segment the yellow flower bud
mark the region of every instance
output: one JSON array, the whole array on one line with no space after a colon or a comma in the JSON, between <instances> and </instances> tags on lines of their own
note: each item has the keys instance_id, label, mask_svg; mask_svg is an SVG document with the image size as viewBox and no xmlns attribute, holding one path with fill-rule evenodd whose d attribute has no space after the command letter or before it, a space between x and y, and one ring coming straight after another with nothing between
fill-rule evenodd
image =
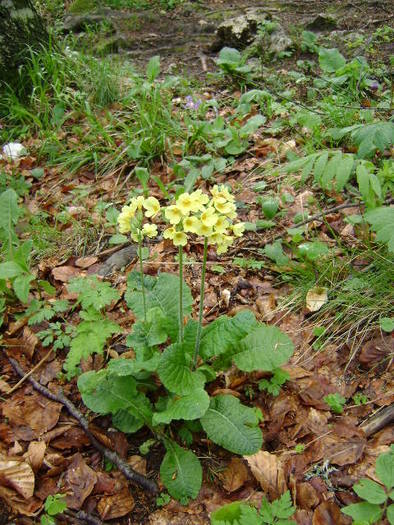
<instances>
[{"instance_id":1,"label":"yellow flower bud","mask_svg":"<svg viewBox=\"0 0 394 525\"><path fill-rule=\"evenodd\" d=\"M145 211L145 216L149 218L151 217L155 217L160 210L160 204L158 200L154 197L150 197L144 200L143 207L145 208L146 212Z\"/></svg>"}]
</instances>

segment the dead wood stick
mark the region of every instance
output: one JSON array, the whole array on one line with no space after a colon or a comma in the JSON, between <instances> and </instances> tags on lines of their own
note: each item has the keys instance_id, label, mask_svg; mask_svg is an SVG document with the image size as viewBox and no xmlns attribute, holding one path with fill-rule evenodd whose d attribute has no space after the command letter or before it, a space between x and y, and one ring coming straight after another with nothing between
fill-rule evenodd
<instances>
[{"instance_id":1,"label":"dead wood stick","mask_svg":"<svg viewBox=\"0 0 394 525\"><path fill-rule=\"evenodd\" d=\"M367 437L369 437L377 432L394 421L394 404L384 408L378 413L373 416L366 422L362 424L360 428L364 431Z\"/></svg>"},{"instance_id":2,"label":"dead wood stick","mask_svg":"<svg viewBox=\"0 0 394 525\"><path fill-rule=\"evenodd\" d=\"M28 380L37 391L47 398L56 402L63 404L71 415L76 419L89 438L92 444L99 452L119 469L125 476L129 480L142 487L152 493L157 494L158 490L156 483L137 472L126 463L116 452L109 449L99 442L89 429L89 424L87 420L72 402L59 390L56 394L37 382L31 375ZM7 357L16 373L23 377L25 376L25 372L14 358Z\"/></svg>"},{"instance_id":3,"label":"dead wood stick","mask_svg":"<svg viewBox=\"0 0 394 525\"><path fill-rule=\"evenodd\" d=\"M37 369L41 367L41 366L48 358L53 351L52 348L36 365L19 380L11 389L6 392L7 395L9 395L19 388Z\"/></svg>"},{"instance_id":4,"label":"dead wood stick","mask_svg":"<svg viewBox=\"0 0 394 525\"><path fill-rule=\"evenodd\" d=\"M76 512L70 511L72 510L67 509L60 515L64 515L73 518L73 520L80 521L86 523L90 525L103 525L103 522L97 518L81 510Z\"/></svg>"}]
</instances>

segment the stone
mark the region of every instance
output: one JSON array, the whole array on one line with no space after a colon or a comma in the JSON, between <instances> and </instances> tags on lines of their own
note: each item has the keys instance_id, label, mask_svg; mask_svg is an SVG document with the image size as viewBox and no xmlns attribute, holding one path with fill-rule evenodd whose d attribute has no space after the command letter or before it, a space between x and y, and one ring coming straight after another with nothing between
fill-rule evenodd
<instances>
[{"instance_id":1,"label":"stone","mask_svg":"<svg viewBox=\"0 0 394 525\"><path fill-rule=\"evenodd\" d=\"M317 32L324 31L329 31L337 28L338 25L336 20L333 15L325 13L320 13L304 27L308 30Z\"/></svg>"},{"instance_id":2,"label":"stone","mask_svg":"<svg viewBox=\"0 0 394 525\"><path fill-rule=\"evenodd\" d=\"M27 151L25 147L20 143L15 142L12 142L5 144L2 149L4 158L11 160L17 160L21 157L26 155Z\"/></svg>"},{"instance_id":3,"label":"stone","mask_svg":"<svg viewBox=\"0 0 394 525\"><path fill-rule=\"evenodd\" d=\"M232 18L226 20L220 24L216 32L216 39L212 47L212 51L218 51L224 47L232 47L238 49L243 49L252 43L256 36L258 30L258 26L266 19L267 15L264 13L256 11L249 11L248 13Z\"/></svg>"},{"instance_id":4,"label":"stone","mask_svg":"<svg viewBox=\"0 0 394 525\"><path fill-rule=\"evenodd\" d=\"M270 53L277 55L291 48L293 44L292 40L289 36L285 31L282 26L280 26L270 34L270 44L269 49Z\"/></svg>"}]
</instances>

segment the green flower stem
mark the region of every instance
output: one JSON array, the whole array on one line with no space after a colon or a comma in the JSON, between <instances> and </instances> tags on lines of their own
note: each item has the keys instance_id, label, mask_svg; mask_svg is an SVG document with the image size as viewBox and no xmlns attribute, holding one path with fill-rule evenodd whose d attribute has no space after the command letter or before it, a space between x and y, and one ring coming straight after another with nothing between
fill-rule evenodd
<instances>
[{"instance_id":1,"label":"green flower stem","mask_svg":"<svg viewBox=\"0 0 394 525\"><path fill-rule=\"evenodd\" d=\"M145 323L147 320L146 297L145 295L144 274L143 269L142 248L142 236L141 231L139 231L138 244L138 255L140 268L141 284L142 297L143 301L144 319Z\"/></svg>"},{"instance_id":2,"label":"green flower stem","mask_svg":"<svg viewBox=\"0 0 394 525\"><path fill-rule=\"evenodd\" d=\"M179 342L182 343L183 341L183 321L184 317L183 312L183 247L179 245L179 259L178 257L179 263L179 338Z\"/></svg>"},{"instance_id":3,"label":"green flower stem","mask_svg":"<svg viewBox=\"0 0 394 525\"><path fill-rule=\"evenodd\" d=\"M197 368L196 367L199 354L200 345L201 341L202 325L203 311L204 302L205 284L205 279L207 258L208 248L208 240L209 239L205 238L204 243L204 247L203 260L201 280L200 295L199 315L196 340L193 359L193 369Z\"/></svg>"}]
</instances>

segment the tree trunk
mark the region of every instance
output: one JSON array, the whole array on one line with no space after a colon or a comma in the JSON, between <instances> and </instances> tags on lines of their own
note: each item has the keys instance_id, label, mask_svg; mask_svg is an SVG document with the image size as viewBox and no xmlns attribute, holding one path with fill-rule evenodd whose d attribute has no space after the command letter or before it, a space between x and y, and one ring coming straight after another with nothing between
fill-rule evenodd
<instances>
[{"instance_id":1,"label":"tree trunk","mask_svg":"<svg viewBox=\"0 0 394 525\"><path fill-rule=\"evenodd\" d=\"M42 20L35 10L31 0L0 0L0 85L4 82L11 84L15 81L18 68L24 63L29 55L28 51L28 47L37 48L40 43L48 42L48 35L46 29Z\"/></svg>"}]
</instances>

